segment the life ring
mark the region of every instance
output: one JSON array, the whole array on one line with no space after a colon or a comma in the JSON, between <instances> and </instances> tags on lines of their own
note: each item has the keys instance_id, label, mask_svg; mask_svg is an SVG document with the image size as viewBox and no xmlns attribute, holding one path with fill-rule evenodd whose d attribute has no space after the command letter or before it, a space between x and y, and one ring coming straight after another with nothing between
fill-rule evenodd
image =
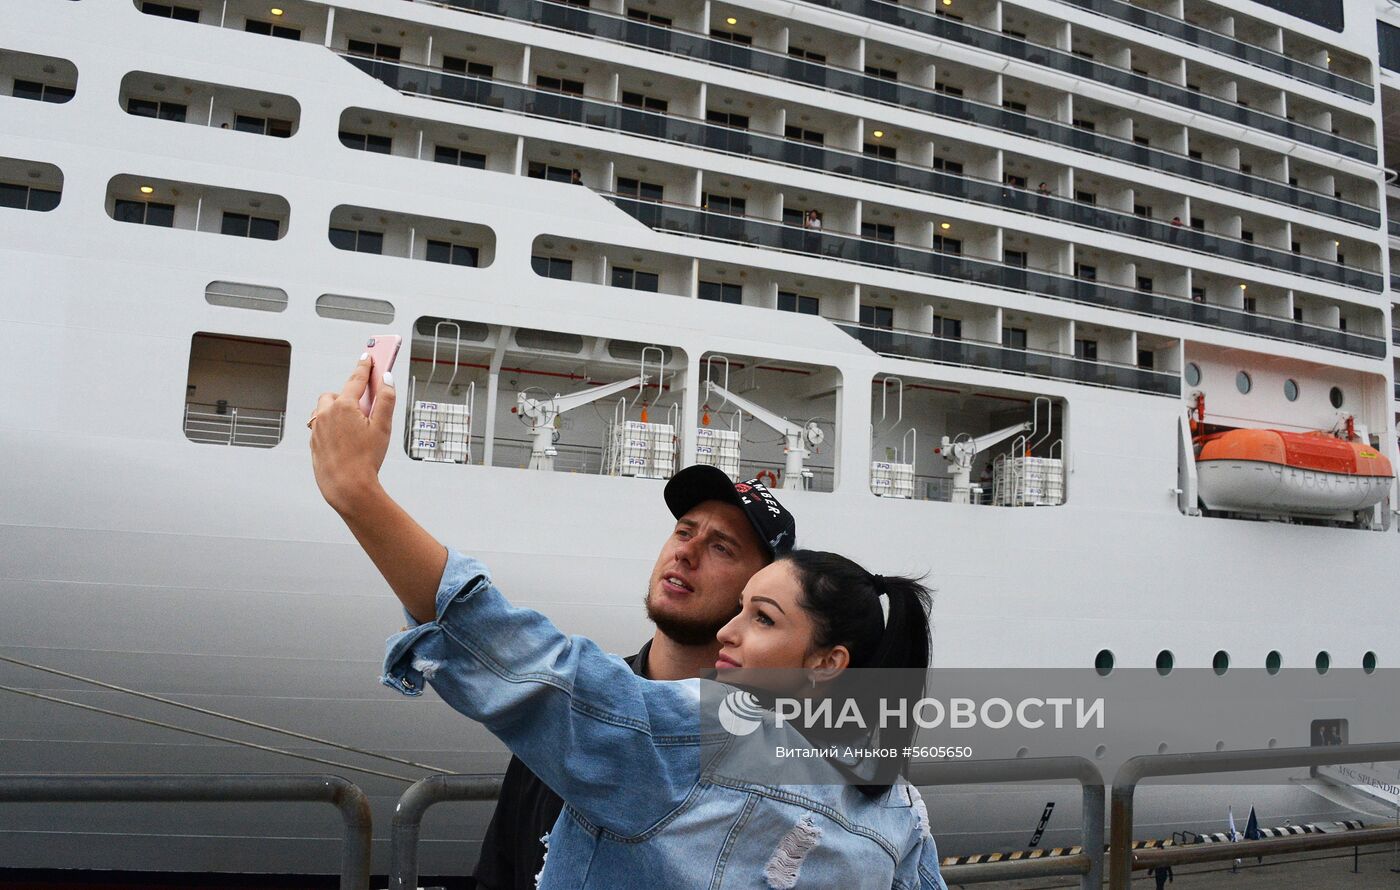
<instances>
[{"instance_id":1,"label":"life ring","mask_svg":"<svg viewBox=\"0 0 1400 890\"><path fill-rule=\"evenodd\" d=\"M777 475L773 470L766 469L758 471L754 479L764 484L769 490L777 489L778 479Z\"/></svg>"}]
</instances>

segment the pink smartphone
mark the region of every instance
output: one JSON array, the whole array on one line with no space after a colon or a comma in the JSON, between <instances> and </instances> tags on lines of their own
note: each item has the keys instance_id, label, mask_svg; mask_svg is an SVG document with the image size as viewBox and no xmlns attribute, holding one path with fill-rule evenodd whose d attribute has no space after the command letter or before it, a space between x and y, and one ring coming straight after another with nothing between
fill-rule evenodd
<instances>
[{"instance_id":1,"label":"pink smartphone","mask_svg":"<svg viewBox=\"0 0 1400 890\"><path fill-rule=\"evenodd\" d=\"M365 393L360 397L359 406L366 417L370 416L374 400L381 385L384 373L392 369L402 341L401 335L374 335L367 340L365 351L369 353L372 362L370 376Z\"/></svg>"}]
</instances>

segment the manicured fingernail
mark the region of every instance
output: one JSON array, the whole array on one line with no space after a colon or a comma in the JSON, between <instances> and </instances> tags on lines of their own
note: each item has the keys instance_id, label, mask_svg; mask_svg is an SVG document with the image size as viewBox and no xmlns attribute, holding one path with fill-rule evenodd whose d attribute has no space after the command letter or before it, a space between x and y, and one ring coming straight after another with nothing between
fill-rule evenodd
<instances>
[{"instance_id":1,"label":"manicured fingernail","mask_svg":"<svg viewBox=\"0 0 1400 890\"><path fill-rule=\"evenodd\" d=\"M392 372L388 372L386 371L383 376L383 384L390 387L394 386L394 384Z\"/></svg>"},{"instance_id":2,"label":"manicured fingernail","mask_svg":"<svg viewBox=\"0 0 1400 890\"><path fill-rule=\"evenodd\" d=\"M369 356L368 352L363 352L359 358L359 361L365 361Z\"/></svg>"}]
</instances>

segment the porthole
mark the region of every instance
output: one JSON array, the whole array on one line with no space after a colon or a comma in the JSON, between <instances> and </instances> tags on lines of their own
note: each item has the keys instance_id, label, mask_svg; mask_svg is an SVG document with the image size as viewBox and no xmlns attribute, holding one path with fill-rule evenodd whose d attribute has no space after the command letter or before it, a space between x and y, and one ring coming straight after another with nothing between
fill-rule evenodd
<instances>
[{"instance_id":1,"label":"porthole","mask_svg":"<svg viewBox=\"0 0 1400 890\"><path fill-rule=\"evenodd\" d=\"M1344 403L1344 394L1340 387L1333 386L1329 393L1329 398L1331 405L1335 408L1340 409Z\"/></svg>"},{"instance_id":2,"label":"porthole","mask_svg":"<svg viewBox=\"0 0 1400 890\"><path fill-rule=\"evenodd\" d=\"M1367 674L1372 674L1376 670L1377 664L1377 657L1374 651L1369 651L1364 654L1362 662L1363 671Z\"/></svg>"},{"instance_id":3,"label":"porthole","mask_svg":"<svg viewBox=\"0 0 1400 890\"><path fill-rule=\"evenodd\" d=\"M1199 385L1202 377L1201 370L1195 362L1186 364L1184 375L1186 384L1192 387Z\"/></svg>"},{"instance_id":4,"label":"porthole","mask_svg":"<svg viewBox=\"0 0 1400 890\"><path fill-rule=\"evenodd\" d=\"M1213 669L1216 675L1223 675L1228 671L1230 663L1230 658L1228 653L1223 650L1219 650L1215 655L1213 659Z\"/></svg>"},{"instance_id":5,"label":"porthole","mask_svg":"<svg viewBox=\"0 0 1400 890\"><path fill-rule=\"evenodd\" d=\"M1104 649L1097 654L1095 661L1095 670L1101 676L1108 676L1112 671L1115 664L1115 656L1110 650Z\"/></svg>"},{"instance_id":6,"label":"porthole","mask_svg":"<svg viewBox=\"0 0 1400 890\"><path fill-rule=\"evenodd\" d=\"M1168 650L1162 650L1158 655L1156 661L1156 669L1160 676L1167 676L1173 670L1174 664L1174 654Z\"/></svg>"},{"instance_id":7,"label":"porthole","mask_svg":"<svg viewBox=\"0 0 1400 890\"><path fill-rule=\"evenodd\" d=\"M1238 391L1242 394L1248 394L1252 388L1252 380L1249 374L1244 371L1239 371L1236 376L1236 386Z\"/></svg>"},{"instance_id":8,"label":"porthole","mask_svg":"<svg viewBox=\"0 0 1400 890\"><path fill-rule=\"evenodd\" d=\"M1284 393L1287 400L1291 402L1297 400L1299 393L1299 389L1297 383L1292 379L1287 379L1284 384Z\"/></svg>"},{"instance_id":9,"label":"porthole","mask_svg":"<svg viewBox=\"0 0 1400 890\"><path fill-rule=\"evenodd\" d=\"M1271 675L1276 675L1281 668L1282 661L1280 652L1275 650L1268 653L1266 660L1266 670Z\"/></svg>"},{"instance_id":10,"label":"porthole","mask_svg":"<svg viewBox=\"0 0 1400 890\"><path fill-rule=\"evenodd\" d=\"M1321 675L1327 673L1330 668L1330 656L1328 652L1324 651L1320 651L1317 656L1315 662L1316 671Z\"/></svg>"}]
</instances>

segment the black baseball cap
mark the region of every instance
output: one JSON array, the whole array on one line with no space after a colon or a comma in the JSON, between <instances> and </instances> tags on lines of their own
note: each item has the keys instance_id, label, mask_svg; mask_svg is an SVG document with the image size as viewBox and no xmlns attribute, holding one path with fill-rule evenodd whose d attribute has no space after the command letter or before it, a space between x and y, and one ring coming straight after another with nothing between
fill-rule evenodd
<instances>
[{"instance_id":1,"label":"black baseball cap","mask_svg":"<svg viewBox=\"0 0 1400 890\"><path fill-rule=\"evenodd\" d=\"M743 511L770 556L774 557L792 550L796 531L795 520L763 483L756 479L735 483L718 467L698 464L684 468L669 480L664 491L665 503L678 520L697 505L705 501L714 500L735 505Z\"/></svg>"}]
</instances>

